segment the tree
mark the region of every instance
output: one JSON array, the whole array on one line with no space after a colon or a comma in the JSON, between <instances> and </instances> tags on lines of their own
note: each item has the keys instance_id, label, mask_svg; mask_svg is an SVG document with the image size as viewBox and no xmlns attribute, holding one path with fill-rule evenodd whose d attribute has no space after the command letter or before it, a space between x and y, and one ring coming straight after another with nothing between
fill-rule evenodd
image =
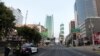
<instances>
[{"instance_id":1,"label":"tree","mask_svg":"<svg viewBox=\"0 0 100 56\"><path fill-rule=\"evenodd\" d=\"M34 41L34 44L36 44L40 42L41 38L41 36L39 32L34 28L30 28L26 26L22 26L24 27L18 27L17 30L19 36L23 36L23 37L26 41L30 41L30 42Z\"/></svg>"},{"instance_id":2,"label":"tree","mask_svg":"<svg viewBox=\"0 0 100 56\"><path fill-rule=\"evenodd\" d=\"M34 42L35 44L39 43L41 39L41 35L37 32L35 36L34 37Z\"/></svg>"},{"instance_id":3,"label":"tree","mask_svg":"<svg viewBox=\"0 0 100 56\"><path fill-rule=\"evenodd\" d=\"M0 35L8 36L7 35L10 31L11 33L11 31L14 27L15 25L14 20L15 22L15 18L11 10L5 6L3 2L0 2Z\"/></svg>"}]
</instances>

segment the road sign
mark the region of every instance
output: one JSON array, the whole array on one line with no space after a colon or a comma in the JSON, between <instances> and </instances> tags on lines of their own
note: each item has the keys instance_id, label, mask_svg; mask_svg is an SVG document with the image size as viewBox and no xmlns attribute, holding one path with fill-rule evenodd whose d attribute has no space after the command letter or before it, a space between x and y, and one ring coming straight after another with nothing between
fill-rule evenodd
<instances>
[{"instance_id":1,"label":"road sign","mask_svg":"<svg viewBox=\"0 0 100 56\"><path fill-rule=\"evenodd\" d=\"M72 28L71 31L71 32L76 33L76 32L80 32L80 29L78 28L74 29L76 28Z\"/></svg>"}]
</instances>

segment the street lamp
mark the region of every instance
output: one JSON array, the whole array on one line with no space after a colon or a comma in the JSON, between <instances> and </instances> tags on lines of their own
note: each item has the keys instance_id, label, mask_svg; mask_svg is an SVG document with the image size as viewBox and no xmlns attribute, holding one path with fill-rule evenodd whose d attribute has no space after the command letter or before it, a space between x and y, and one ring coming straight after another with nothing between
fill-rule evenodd
<instances>
[{"instance_id":1,"label":"street lamp","mask_svg":"<svg viewBox=\"0 0 100 56\"><path fill-rule=\"evenodd\" d=\"M93 30L94 26L90 17L90 24L89 28L91 28L92 40L93 50L95 50L95 46L94 37L93 33L94 34Z\"/></svg>"}]
</instances>

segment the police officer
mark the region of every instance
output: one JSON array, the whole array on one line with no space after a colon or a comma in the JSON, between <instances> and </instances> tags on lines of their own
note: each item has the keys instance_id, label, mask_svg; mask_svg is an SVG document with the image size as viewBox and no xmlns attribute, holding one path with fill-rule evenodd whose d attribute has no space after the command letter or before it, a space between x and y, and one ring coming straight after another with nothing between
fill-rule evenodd
<instances>
[{"instance_id":1,"label":"police officer","mask_svg":"<svg viewBox=\"0 0 100 56\"><path fill-rule=\"evenodd\" d=\"M4 52L4 56L9 56L9 54L11 50L10 46L8 45L6 46L5 47Z\"/></svg>"}]
</instances>

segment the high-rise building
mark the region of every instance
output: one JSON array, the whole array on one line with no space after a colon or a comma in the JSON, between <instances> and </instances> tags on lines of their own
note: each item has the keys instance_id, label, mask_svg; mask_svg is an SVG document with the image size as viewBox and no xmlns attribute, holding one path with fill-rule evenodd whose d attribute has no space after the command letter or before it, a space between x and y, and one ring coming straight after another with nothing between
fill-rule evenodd
<instances>
[{"instance_id":1,"label":"high-rise building","mask_svg":"<svg viewBox=\"0 0 100 56\"><path fill-rule=\"evenodd\" d=\"M53 38L54 36L54 24L53 19L53 15L51 16L47 16L46 19L46 27L48 32L48 36L49 38Z\"/></svg>"},{"instance_id":2,"label":"high-rise building","mask_svg":"<svg viewBox=\"0 0 100 56\"><path fill-rule=\"evenodd\" d=\"M89 18L97 19L95 18L100 17L100 0L76 0L74 8L75 10L75 17L76 21L75 24L76 22L76 27L79 28L80 28L80 35L82 39L86 39L84 38L87 37L87 29L85 20L87 20Z\"/></svg>"},{"instance_id":3,"label":"high-rise building","mask_svg":"<svg viewBox=\"0 0 100 56\"><path fill-rule=\"evenodd\" d=\"M100 44L100 25L99 27L100 23L99 25L100 21L100 17L96 18L87 18L85 21L86 29L86 33L87 37L85 37L85 41L89 42L88 41L91 43L92 43L92 38L90 37L94 37L95 44L98 44L96 43ZM92 36L93 35L95 36Z\"/></svg>"},{"instance_id":4,"label":"high-rise building","mask_svg":"<svg viewBox=\"0 0 100 56\"><path fill-rule=\"evenodd\" d=\"M64 41L64 24L61 24L60 27L60 32L59 36L59 40L62 44Z\"/></svg>"},{"instance_id":5,"label":"high-rise building","mask_svg":"<svg viewBox=\"0 0 100 56\"><path fill-rule=\"evenodd\" d=\"M100 3L99 5L100 1L100 0L76 0L75 5L75 9L74 7L75 11L75 15L77 22L78 26L82 25L85 21L85 19L92 17L99 17L100 15Z\"/></svg>"},{"instance_id":6,"label":"high-rise building","mask_svg":"<svg viewBox=\"0 0 100 56\"><path fill-rule=\"evenodd\" d=\"M65 43L68 47L71 43L73 46L77 46L79 43L78 38L79 40L79 36L77 34L79 33L79 29L78 28L74 28L76 27L75 24L76 23L73 19L73 21L70 21L69 26L69 33L66 37L65 39Z\"/></svg>"},{"instance_id":7,"label":"high-rise building","mask_svg":"<svg viewBox=\"0 0 100 56\"><path fill-rule=\"evenodd\" d=\"M69 25L69 31L71 34L73 28L74 30L75 28L75 21L71 21Z\"/></svg>"},{"instance_id":8,"label":"high-rise building","mask_svg":"<svg viewBox=\"0 0 100 56\"><path fill-rule=\"evenodd\" d=\"M16 20L15 21L16 24L22 24L23 22L23 17L20 9L15 9L11 7L9 8L12 10L13 14L14 15Z\"/></svg>"}]
</instances>

